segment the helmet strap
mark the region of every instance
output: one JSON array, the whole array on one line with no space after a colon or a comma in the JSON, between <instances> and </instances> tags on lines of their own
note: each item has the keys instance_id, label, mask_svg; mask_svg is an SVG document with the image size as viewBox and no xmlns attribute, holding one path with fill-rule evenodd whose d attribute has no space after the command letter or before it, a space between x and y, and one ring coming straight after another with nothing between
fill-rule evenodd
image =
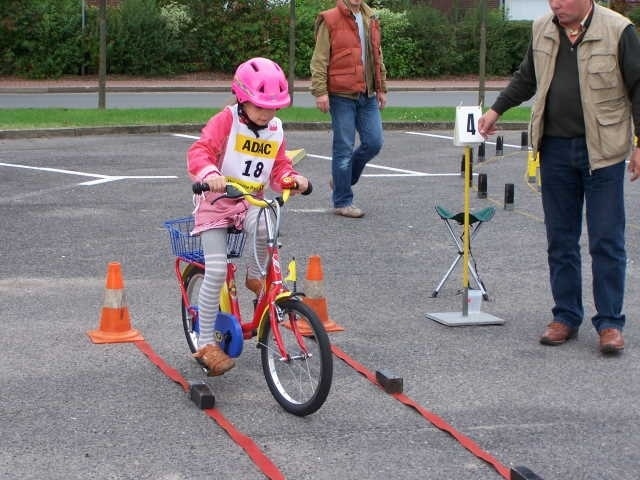
<instances>
[{"instance_id":1,"label":"helmet strap","mask_svg":"<svg viewBox=\"0 0 640 480\"><path fill-rule=\"evenodd\" d=\"M259 138L259 131L267 127L267 125L259 125L249 118L244 109L242 103L238 102L238 115L252 132L256 135L256 138Z\"/></svg>"}]
</instances>

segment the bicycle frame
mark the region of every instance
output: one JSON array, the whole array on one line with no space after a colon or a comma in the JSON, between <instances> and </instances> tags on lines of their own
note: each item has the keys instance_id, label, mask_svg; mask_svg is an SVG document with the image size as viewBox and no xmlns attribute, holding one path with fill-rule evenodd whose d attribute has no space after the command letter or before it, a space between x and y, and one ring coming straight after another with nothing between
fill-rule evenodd
<instances>
[{"instance_id":1,"label":"bicycle frame","mask_svg":"<svg viewBox=\"0 0 640 480\"><path fill-rule=\"evenodd\" d=\"M281 357L286 358L287 354L282 341L277 323L279 317L276 307L277 300L294 296L296 292L290 291L284 284L278 245L278 237L280 218L280 205L276 202L269 207L263 206L257 218L254 235L254 255L257 262L257 248L255 241L257 231L261 216L263 216L267 231L267 262L265 266L265 287L257 299L251 321L243 322L237 292L237 284L235 278L237 267L233 262L228 261L226 279L220 298L221 311L232 314L238 319L245 340L257 335L259 340L263 338L263 321L270 321ZM294 321L290 323L299 347L307 354L307 349ZM269 213L268 208L275 208L275 225Z\"/></svg>"},{"instance_id":2,"label":"bicycle frame","mask_svg":"<svg viewBox=\"0 0 640 480\"><path fill-rule=\"evenodd\" d=\"M183 263L187 265L193 265L200 268L204 270L205 266L203 263L192 260L186 260L180 257L176 257L174 263L174 270L177 282L180 290L184 305L186 305L190 314L194 317L198 319L198 313L197 306L193 305L187 294L185 287L182 282L182 270L181 266Z\"/></svg>"},{"instance_id":3,"label":"bicycle frame","mask_svg":"<svg viewBox=\"0 0 640 480\"><path fill-rule=\"evenodd\" d=\"M279 250L280 208L288 198L289 190L284 190L283 197L270 200L256 198L241 188L229 182L226 192L228 197L235 198L242 196L251 204L259 208L253 234L253 254L265 283L254 304L253 315L249 321L242 321L236 278L238 268L233 259L241 254L244 238L234 236L238 233L230 228L227 237L227 269L219 300L221 314L216 318L214 328L216 339L231 357L241 356L243 343L248 339L257 336L263 372L268 388L278 403L288 412L300 416L308 415L318 410L326 400L332 383L333 365L330 341L317 313L302 301L295 287L296 276L294 259L289 265L289 274L284 277ZM175 261L175 273L181 292L183 329L191 352L197 352L200 333L198 302L205 268L200 239L189 235L193 228L193 216L165 221L165 227L169 230ZM258 231L266 234L266 260L261 264L256 240ZM207 184L193 184L193 192L200 193L208 188ZM302 325L311 329L311 333L300 334ZM286 284L293 281L293 290Z\"/></svg>"},{"instance_id":4,"label":"bicycle frame","mask_svg":"<svg viewBox=\"0 0 640 480\"><path fill-rule=\"evenodd\" d=\"M249 339L257 335L261 340L263 329L262 320L272 321L272 327L280 355L284 358L287 354L277 327L278 313L276 309L276 300L292 297L300 292L293 292L286 287L284 283L278 245L278 236L280 221L280 206L278 202L267 203L263 200L252 198L249 202L261 208L256 223L254 235L254 255L257 261L257 248L255 241L257 230L262 216L267 230L267 262L264 267L265 287L257 299L255 307L251 320L243 321L238 294L236 278L237 265L227 257L227 265L225 281L220 296L220 308L222 312L232 314L238 321L245 340ZM176 257L174 267L175 273L180 289L183 301L192 316L197 319L199 315L197 306L193 305L182 283L182 264L193 265L200 268L205 269L205 265L201 262L180 257ZM306 353L306 347L294 321L289 327L294 331L297 342L300 348ZM269 209L273 209L275 213L275 223L269 213Z\"/></svg>"}]
</instances>

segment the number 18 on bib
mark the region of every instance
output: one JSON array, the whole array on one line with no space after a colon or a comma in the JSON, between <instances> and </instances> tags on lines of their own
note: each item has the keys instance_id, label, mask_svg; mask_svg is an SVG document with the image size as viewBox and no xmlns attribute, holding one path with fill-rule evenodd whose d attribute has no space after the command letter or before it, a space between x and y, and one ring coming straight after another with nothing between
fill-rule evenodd
<instances>
[{"instance_id":1,"label":"number 18 on bib","mask_svg":"<svg viewBox=\"0 0 640 480\"><path fill-rule=\"evenodd\" d=\"M484 142L484 138L478 133L478 121L482 114L481 107L479 106L456 106L456 115L454 129L454 137L453 142L455 146L468 146L480 144Z\"/></svg>"}]
</instances>

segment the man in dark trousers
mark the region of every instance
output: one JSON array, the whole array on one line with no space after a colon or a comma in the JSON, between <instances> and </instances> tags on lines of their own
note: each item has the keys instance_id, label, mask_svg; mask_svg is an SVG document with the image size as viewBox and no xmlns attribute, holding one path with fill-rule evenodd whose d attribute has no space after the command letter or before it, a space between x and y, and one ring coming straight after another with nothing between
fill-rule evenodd
<instances>
[{"instance_id":1,"label":"man in dark trousers","mask_svg":"<svg viewBox=\"0 0 640 480\"><path fill-rule=\"evenodd\" d=\"M509 84L489 110L479 120L479 131L485 137L496 132L496 120L508 109L536 95L530 126L530 138L534 152L540 152L542 202L547 236L551 291L554 299L553 318L539 340L544 345L559 345L576 336L583 319L580 240L585 205L589 251L592 263L593 293L596 312L591 321L599 335L599 349L606 354L620 353L624 347L622 332L625 322L623 307L626 265L624 187L625 159L629 159L630 181L640 177L640 146L636 137L640 134L640 41L634 25L625 17L590 0L548 0L552 12L533 22L531 43L523 61ZM635 127L635 145L631 126Z\"/></svg>"}]
</instances>

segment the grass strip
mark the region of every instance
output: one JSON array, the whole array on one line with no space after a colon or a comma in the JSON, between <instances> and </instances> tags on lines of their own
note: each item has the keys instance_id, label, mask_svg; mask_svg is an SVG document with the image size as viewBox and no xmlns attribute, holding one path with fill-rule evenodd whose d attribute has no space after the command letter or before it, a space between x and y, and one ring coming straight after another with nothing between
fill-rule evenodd
<instances>
[{"instance_id":1,"label":"grass strip","mask_svg":"<svg viewBox=\"0 0 640 480\"><path fill-rule=\"evenodd\" d=\"M198 108L98 109L33 108L23 109L0 109L0 129L6 130L49 128L111 126L118 125L160 125L183 124L203 124L220 109ZM383 122L453 122L455 118L455 107L419 107L414 108L396 107L387 107L382 112ZM329 114L324 114L315 108L292 107L278 111L278 115L284 122L330 122ZM530 107L519 107L506 112L500 121L505 122L528 122L530 114Z\"/></svg>"}]
</instances>

